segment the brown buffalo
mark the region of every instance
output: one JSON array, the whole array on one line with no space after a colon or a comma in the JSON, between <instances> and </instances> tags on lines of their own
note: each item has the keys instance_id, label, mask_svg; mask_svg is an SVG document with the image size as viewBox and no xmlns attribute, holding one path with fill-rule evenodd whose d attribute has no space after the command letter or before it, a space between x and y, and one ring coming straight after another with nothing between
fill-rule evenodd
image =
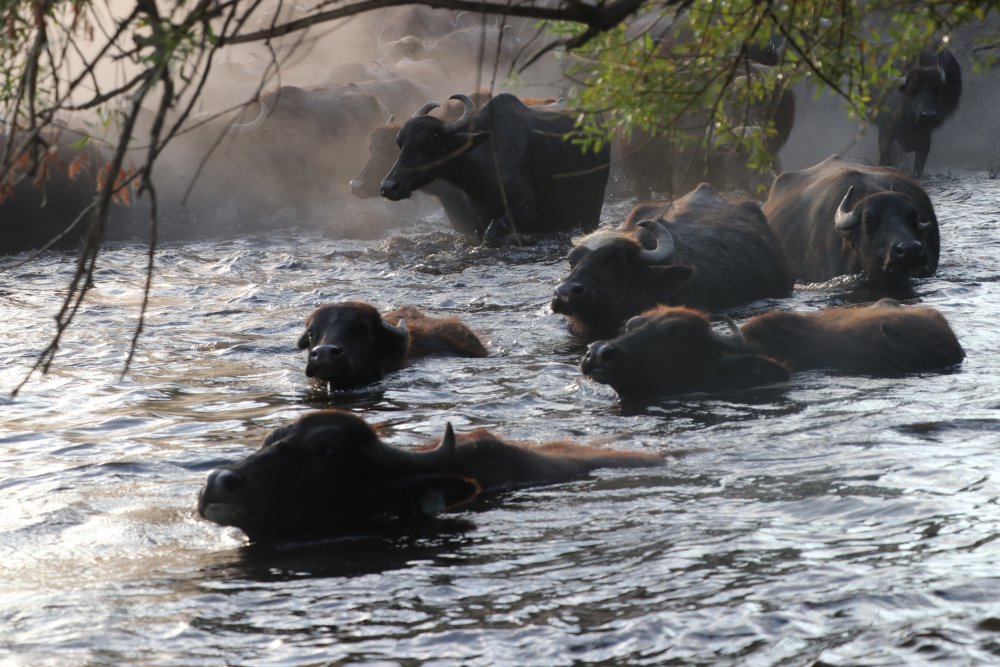
<instances>
[{"instance_id":1,"label":"brown buffalo","mask_svg":"<svg viewBox=\"0 0 1000 667\"><path fill-rule=\"evenodd\" d=\"M774 182L763 210L781 245L790 267L796 277L806 282L824 282L844 274L862 274L868 285L877 288L894 289L905 285L911 277L926 277L937 271L940 244L937 219L929 197L916 181L892 168L868 166L833 156L807 169L783 173Z\"/></svg>"},{"instance_id":2,"label":"brown buffalo","mask_svg":"<svg viewBox=\"0 0 1000 667\"><path fill-rule=\"evenodd\" d=\"M456 437L449 423L442 442L434 449L404 450L385 443L367 423L350 413L334 410L310 413L268 435L261 449L240 462L211 471L198 499L198 514L220 525L239 527L252 541L263 541L346 534L388 518L419 520L468 502L475 498L519 487L565 482L599 468L647 467L663 465L663 457L657 454L603 449L559 440L534 447L508 442L482 429Z\"/></svg>"},{"instance_id":3,"label":"brown buffalo","mask_svg":"<svg viewBox=\"0 0 1000 667\"><path fill-rule=\"evenodd\" d=\"M612 340L592 343L580 367L590 378L611 386L625 399L694 391L719 391L787 380L789 371L824 369L875 376L896 376L913 372L943 370L960 363L965 354L944 317L932 308L902 306L894 300L884 299L868 307L839 307L808 313L772 311L752 318L740 329L731 323L732 333L724 335L711 327L707 314L692 309L661 306L629 320L624 334Z\"/></svg>"},{"instance_id":4,"label":"brown buffalo","mask_svg":"<svg viewBox=\"0 0 1000 667\"><path fill-rule=\"evenodd\" d=\"M364 302L349 301L319 306L305 321L306 330L298 340L298 349L308 349L306 374L337 389L356 387L378 381L387 373L402 367L411 358L437 354L471 357L484 357L489 353L473 332L456 318L432 318L412 306L401 307L382 316L376 308Z\"/></svg>"},{"instance_id":5,"label":"brown buffalo","mask_svg":"<svg viewBox=\"0 0 1000 667\"><path fill-rule=\"evenodd\" d=\"M618 230L600 230L577 240L567 258L572 271L557 288L551 305L554 312L569 316L574 331L586 340L613 337L627 319L659 304L682 305L709 310L720 310L764 298L789 296L793 282L778 244L756 202L725 200L709 184L703 184L689 194L670 203L653 203L637 205L626 223Z\"/></svg>"}]
</instances>

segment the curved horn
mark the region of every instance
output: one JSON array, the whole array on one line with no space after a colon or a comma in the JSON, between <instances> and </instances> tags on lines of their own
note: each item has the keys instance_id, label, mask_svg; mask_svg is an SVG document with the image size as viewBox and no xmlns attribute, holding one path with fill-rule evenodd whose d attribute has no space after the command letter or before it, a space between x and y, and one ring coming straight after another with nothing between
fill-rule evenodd
<instances>
[{"instance_id":1,"label":"curved horn","mask_svg":"<svg viewBox=\"0 0 1000 667\"><path fill-rule=\"evenodd\" d=\"M415 114L414 112L413 117L416 117L428 114L432 110L436 108L440 107L440 103L434 101L424 104Z\"/></svg>"},{"instance_id":2,"label":"curved horn","mask_svg":"<svg viewBox=\"0 0 1000 667\"><path fill-rule=\"evenodd\" d=\"M713 336L716 341L721 344L724 348L735 351L741 350L744 345L744 338L740 329L732 319L732 318L726 315L725 320L729 328L731 333L727 335L713 330Z\"/></svg>"},{"instance_id":3,"label":"curved horn","mask_svg":"<svg viewBox=\"0 0 1000 667\"><path fill-rule=\"evenodd\" d=\"M652 220L644 220L637 223L638 227L651 230L654 234L657 244L655 248L650 250L642 249L640 252L640 257L645 263L650 265L666 263L672 259L675 251L675 243L672 235L665 225L660 222Z\"/></svg>"},{"instance_id":4,"label":"curved horn","mask_svg":"<svg viewBox=\"0 0 1000 667\"><path fill-rule=\"evenodd\" d=\"M456 439L452 425L448 421L442 442L434 449L423 451L415 451L396 448L377 439L374 444L364 450L365 456L374 463L383 465L396 470L406 470L429 471L439 470L447 466L454 459L456 451Z\"/></svg>"},{"instance_id":5,"label":"curved horn","mask_svg":"<svg viewBox=\"0 0 1000 667\"><path fill-rule=\"evenodd\" d=\"M246 123L232 123L229 127L236 129L250 129L259 126L268 113L268 108L263 99L257 98L259 99L254 100L260 107L260 111L256 118Z\"/></svg>"},{"instance_id":6,"label":"curved horn","mask_svg":"<svg viewBox=\"0 0 1000 667\"><path fill-rule=\"evenodd\" d=\"M854 187L852 184L848 189L837 210L835 217L835 227L839 233L843 233L847 232L857 226L860 221L860 217L858 213L850 210L850 203Z\"/></svg>"},{"instance_id":7,"label":"curved horn","mask_svg":"<svg viewBox=\"0 0 1000 667\"><path fill-rule=\"evenodd\" d=\"M464 105L463 115L458 119L445 125L445 130L452 133L462 131L468 126L472 119L474 108L474 104L469 96L462 94L454 94L449 99L461 101Z\"/></svg>"},{"instance_id":8,"label":"curved horn","mask_svg":"<svg viewBox=\"0 0 1000 667\"><path fill-rule=\"evenodd\" d=\"M408 330L406 324L405 319L400 319L397 325L393 325L385 320L383 318L382 323L384 329L394 336L398 337L402 340L406 340L408 337Z\"/></svg>"},{"instance_id":9,"label":"curved horn","mask_svg":"<svg viewBox=\"0 0 1000 667\"><path fill-rule=\"evenodd\" d=\"M946 83L946 73L941 63L940 56L937 63L937 68L940 75L940 79L942 85Z\"/></svg>"}]
</instances>

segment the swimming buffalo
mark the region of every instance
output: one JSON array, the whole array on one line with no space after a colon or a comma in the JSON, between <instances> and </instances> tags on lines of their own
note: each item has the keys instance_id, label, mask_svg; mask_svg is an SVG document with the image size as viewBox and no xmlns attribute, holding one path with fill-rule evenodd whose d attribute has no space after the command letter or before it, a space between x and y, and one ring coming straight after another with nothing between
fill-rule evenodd
<instances>
[{"instance_id":1,"label":"swimming buffalo","mask_svg":"<svg viewBox=\"0 0 1000 667\"><path fill-rule=\"evenodd\" d=\"M465 192L477 211L476 232L486 240L493 243L511 232L521 233L561 231L580 226L587 231L598 225L609 169L609 152L606 145L600 151L586 150L571 141L575 120L564 112L533 110L512 94L496 95L476 113L472 99L465 95L453 95L465 105L463 115L455 121L445 122L427 114L433 106L428 105L404 124L396 138L401 154L381 185L380 193L393 201L408 198L416 190L439 178L452 184Z\"/></svg>"},{"instance_id":2,"label":"swimming buffalo","mask_svg":"<svg viewBox=\"0 0 1000 667\"><path fill-rule=\"evenodd\" d=\"M806 282L823 282L844 274L863 274L868 286L887 289L903 287L910 277L926 277L937 270L940 243L937 220L929 196L913 179L891 168L866 166L833 156L808 169L783 173L774 181L763 211L781 244L790 267L797 278Z\"/></svg>"},{"instance_id":3,"label":"swimming buffalo","mask_svg":"<svg viewBox=\"0 0 1000 667\"><path fill-rule=\"evenodd\" d=\"M837 307L810 313L772 311L750 319L741 329L731 324L732 333L724 334L713 329L706 313L686 308L660 306L628 321L624 334L612 340L592 342L581 364L582 372L595 380L612 386L623 399L642 398L691 391L719 391L787 380L790 371L824 369L875 376L896 376L908 373L946 369L960 363L966 355L944 317L933 308L905 307L892 299L884 299L869 307Z\"/></svg>"},{"instance_id":4,"label":"swimming buffalo","mask_svg":"<svg viewBox=\"0 0 1000 667\"><path fill-rule=\"evenodd\" d=\"M367 528L385 519L421 520L483 496L519 487L564 482L600 468L648 467L664 465L662 456L652 453L611 450L559 441L532 447L508 442L482 429L456 437L449 423L437 448L401 449L383 442L372 428L361 419L347 412L329 410L311 413L268 434L261 449L241 461L212 471L198 497L198 514L220 525L239 527L253 542L346 534Z\"/></svg>"},{"instance_id":5,"label":"swimming buffalo","mask_svg":"<svg viewBox=\"0 0 1000 667\"><path fill-rule=\"evenodd\" d=\"M921 51L915 64L905 70L896 87L889 91L879 108L875 121L878 128L879 164L885 166L895 166L893 152L897 144L905 153L914 153L913 175L919 177L922 173L930 150L932 133L950 117L958 107L962 90L962 76L959 64L952 53L946 48L936 53L929 50Z\"/></svg>"},{"instance_id":6,"label":"swimming buffalo","mask_svg":"<svg viewBox=\"0 0 1000 667\"><path fill-rule=\"evenodd\" d=\"M375 307L359 300L319 306L306 320L304 332L298 340L299 349L308 349L306 375L326 383L336 389L355 387L378 381L388 372L399 369L411 358L437 354L471 357L484 357L489 353L473 332L456 318L432 318L412 306L401 307L382 316Z\"/></svg>"},{"instance_id":7,"label":"swimming buffalo","mask_svg":"<svg viewBox=\"0 0 1000 667\"><path fill-rule=\"evenodd\" d=\"M791 293L793 282L778 244L756 202L725 200L708 184L704 184L673 203L650 203L637 206L621 229L598 231L577 240L567 258L571 267L570 275L557 287L551 306L553 311L570 317L572 330L586 340L615 336L625 320L659 304L682 305L715 311L763 298L784 297Z\"/></svg>"}]
</instances>

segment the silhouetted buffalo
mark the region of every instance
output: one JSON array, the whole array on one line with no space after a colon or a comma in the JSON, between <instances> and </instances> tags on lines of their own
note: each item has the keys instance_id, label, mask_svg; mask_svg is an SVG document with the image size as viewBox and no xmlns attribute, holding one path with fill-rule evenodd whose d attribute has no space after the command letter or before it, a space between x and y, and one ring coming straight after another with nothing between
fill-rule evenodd
<instances>
[{"instance_id":1,"label":"silhouetted buffalo","mask_svg":"<svg viewBox=\"0 0 1000 667\"><path fill-rule=\"evenodd\" d=\"M408 198L414 191L439 178L463 190L478 211L477 234L489 241L495 241L514 231L521 233L562 231L579 226L586 230L594 229L599 221L609 169L609 151L606 145L600 152L584 150L569 139L575 124L573 117L564 113L532 109L511 94L501 94L494 97L475 114L472 99L464 95L455 95L466 107L459 120L446 123L427 114L433 106L427 106L407 121L398 134L399 158L381 184L381 195L392 200Z\"/></svg>"},{"instance_id":2,"label":"silhouetted buffalo","mask_svg":"<svg viewBox=\"0 0 1000 667\"><path fill-rule=\"evenodd\" d=\"M306 330L298 340L298 349L308 349L306 375L326 383L337 389L360 386L380 380L386 373L400 368L411 358L435 354L441 354L470 357L485 357L488 352L473 332L456 318L431 318L412 306L401 307L382 316L375 307L363 302L350 301L320 306L305 321Z\"/></svg>"},{"instance_id":3,"label":"silhouetted buffalo","mask_svg":"<svg viewBox=\"0 0 1000 667\"><path fill-rule=\"evenodd\" d=\"M927 193L913 179L891 168L867 166L833 156L808 169L783 173L775 180L763 209L769 223L780 241L790 268L796 277L806 282L823 282L840 275L862 273L872 287L899 287L910 278L933 275L937 268L940 242L936 215Z\"/></svg>"},{"instance_id":4,"label":"silhouetted buffalo","mask_svg":"<svg viewBox=\"0 0 1000 667\"><path fill-rule=\"evenodd\" d=\"M332 410L308 414L268 435L261 449L238 463L212 471L198 496L198 514L220 525L239 527L254 542L345 534L368 528L374 523L389 518L416 520L429 517L482 496L520 487L565 482L599 468L650 467L663 465L663 458L657 454L604 449L561 441L530 447L505 441L482 429L456 438L449 423L442 441L435 449L405 450L385 444L368 424L350 413Z\"/></svg>"},{"instance_id":5,"label":"silhouetted buffalo","mask_svg":"<svg viewBox=\"0 0 1000 667\"><path fill-rule=\"evenodd\" d=\"M625 320L659 304L684 305L709 310L719 310L763 298L789 296L793 283L780 248L758 205L750 201L726 201L708 184L704 184L673 203L642 204L634 208L627 222L618 230L600 230L578 240L567 258L571 267L570 275L557 287L551 306L554 312L569 316L575 333L587 340L615 336Z\"/></svg>"},{"instance_id":6,"label":"silhouetted buffalo","mask_svg":"<svg viewBox=\"0 0 1000 667\"><path fill-rule=\"evenodd\" d=\"M596 381L611 385L623 398L639 398L683 392L733 389L786 380L790 371L825 369L875 376L896 376L912 372L943 370L960 363L966 355L944 317L933 308L905 307L892 299L884 299L868 307L833 308L807 313L773 311L754 317L739 329L731 323L732 334L721 334L712 328L705 313L685 308L660 306L628 321L625 333L613 340L592 342L581 364L582 371Z\"/></svg>"},{"instance_id":7,"label":"silhouetted buffalo","mask_svg":"<svg viewBox=\"0 0 1000 667\"><path fill-rule=\"evenodd\" d=\"M375 128L369 138L369 159L350 183L351 193L356 197L365 199L379 196L382 178L389 173L399 156L400 150L396 142L401 126L390 118L386 125ZM455 230L468 237L478 239L478 214L471 200L460 188L444 180L436 179L420 188L420 192L436 198L440 203L449 221ZM449 100L443 107L433 108L427 113L446 122L451 122L461 117L465 105L457 100ZM525 104L548 111L555 110L556 98L521 98ZM491 98L489 91L479 91L470 96L477 110Z\"/></svg>"},{"instance_id":8,"label":"silhouetted buffalo","mask_svg":"<svg viewBox=\"0 0 1000 667\"><path fill-rule=\"evenodd\" d=\"M962 76L959 64L952 53L946 48L936 54L929 50L921 51L916 64L906 69L897 86L888 93L880 106L876 119L878 129L879 163L885 166L897 166L893 154L894 145L898 145L905 153L914 153L913 174L918 177L922 174L930 150L932 134L958 107L962 90Z\"/></svg>"}]
</instances>

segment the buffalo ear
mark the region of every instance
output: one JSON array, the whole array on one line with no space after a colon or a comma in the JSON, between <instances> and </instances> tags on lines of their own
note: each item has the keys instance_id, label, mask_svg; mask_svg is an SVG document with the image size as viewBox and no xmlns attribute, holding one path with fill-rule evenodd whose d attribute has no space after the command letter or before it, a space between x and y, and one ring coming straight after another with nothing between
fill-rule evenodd
<instances>
[{"instance_id":1,"label":"buffalo ear","mask_svg":"<svg viewBox=\"0 0 1000 667\"><path fill-rule=\"evenodd\" d=\"M308 329L298 338L297 345L298 349L308 349L310 340Z\"/></svg>"},{"instance_id":2,"label":"buffalo ear","mask_svg":"<svg viewBox=\"0 0 1000 667\"><path fill-rule=\"evenodd\" d=\"M745 388L767 384L786 382L790 379L790 373L786 367L771 359L760 355L743 354L725 356L710 370L711 384L720 389L728 388L735 389Z\"/></svg>"},{"instance_id":3,"label":"buffalo ear","mask_svg":"<svg viewBox=\"0 0 1000 667\"><path fill-rule=\"evenodd\" d=\"M671 291L691 277L694 273L694 269L690 266L678 265L660 265L656 266L650 266L647 280L652 288L658 293L661 294Z\"/></svg>"},{"instance_id":4,"label":"buffalo ear","mask_svg":"<svg viewBox=\"0 0 1000 667\"><path fill-rule=\"evenodd\" d=\"M430 474L413 476L394 483L388 491L386 500L397 516L408 518L427 518L452 508L469 502L477 497L481 489L480 485L473 479L453 474Z\"/></svg>"}]
</instances>

